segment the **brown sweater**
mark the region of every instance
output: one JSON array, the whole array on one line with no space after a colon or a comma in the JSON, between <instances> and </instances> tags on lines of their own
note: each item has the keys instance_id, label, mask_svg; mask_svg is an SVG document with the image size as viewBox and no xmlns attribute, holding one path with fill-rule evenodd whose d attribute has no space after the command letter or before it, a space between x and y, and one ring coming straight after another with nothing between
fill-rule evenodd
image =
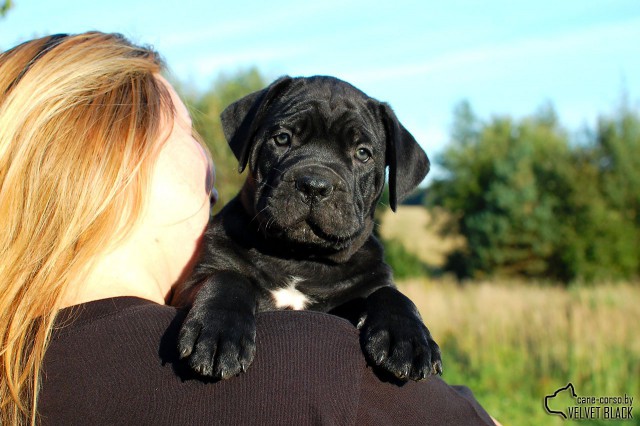
<instances>
[{"instance_id":1,"label":"brown sweater","mask_svg":"<svg viewBox=\"0 0 640 426\"><path fill-rule=\"evenodd\" d=\"M257 318L257 352L254 362L247 372L237 377L217 382L205 382L194 377L176 355L176 334L184 314L174 308L132 297L121 297L87 303L63 310L45 359L44 374L39 403L42 424L49 425L391 425L490 425L491 420L466 387L451 387L437 377L424 382L399 385L380 380L366 364L358 342L358 331L342 318L316 312L284 311L260 313Z\"/></svg>"}]
</instances>

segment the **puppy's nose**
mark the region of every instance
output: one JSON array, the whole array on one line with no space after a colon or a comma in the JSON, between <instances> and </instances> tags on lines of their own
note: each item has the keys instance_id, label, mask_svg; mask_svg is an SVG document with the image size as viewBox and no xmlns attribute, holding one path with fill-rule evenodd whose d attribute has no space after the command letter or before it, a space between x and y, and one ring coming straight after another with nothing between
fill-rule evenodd
<instances>
[{"instance_id":1,"label":"puppy's nose","mask_svg":"<svg viewBox=\"0 0 640 426\"><path fill-rule=\"evenodd\" d=\"M297 178L295 182L296 189L303 194L306 200L317 202L326 199L333 192L334 186L329 180L323 177L315 175L304 175Z\"/></svg>"}]
</instances>

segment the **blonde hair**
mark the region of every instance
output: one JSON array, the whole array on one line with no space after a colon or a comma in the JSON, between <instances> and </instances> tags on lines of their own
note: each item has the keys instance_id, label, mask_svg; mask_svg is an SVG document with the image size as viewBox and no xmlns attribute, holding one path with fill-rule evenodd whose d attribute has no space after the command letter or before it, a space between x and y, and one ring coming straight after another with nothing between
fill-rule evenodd
<instances>
[{"instance_id":1,"label":"blonde hair","mask_svg":"<svg viewBox=\"0 0 640 426\"><path fill-rule=\"evenodd\" d=\"M143 209L152 167L164 133L162 123L173 119L174 107L167 89L154 76L162 70L161 61L152 50L132 45L120 35L92 32L73 36L57 35L26 42L0 55L0 424L35 424L37 419L37 398L41 367L56 313L60 309L66 290L79 286L95 260L131 229Z\"/></svg>"}]
</instances>

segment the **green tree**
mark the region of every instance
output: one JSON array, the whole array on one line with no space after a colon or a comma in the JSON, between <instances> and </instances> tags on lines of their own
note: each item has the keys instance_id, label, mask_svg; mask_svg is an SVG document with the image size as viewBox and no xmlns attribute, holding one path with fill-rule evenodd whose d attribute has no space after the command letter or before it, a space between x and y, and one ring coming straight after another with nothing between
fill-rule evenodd
<instances>
[{"instance_id":1,"label":"green tree","mask_svg":"<svg viewBox=\"0 0 640 426\"><path fill-rule=\"evenodd\" d=\"M452 211L457 222L455 227L467 238L467 252L455 253L450 259L449 267L462 276L505 275L540 276L552 273L555 248L561 236L560 225L555 219L562 205L558 190L566 184L562 169L569 161L569 150L566 133L559 127L552 106L546 106L535 115L518 123L509 117L497 117L482 126L467 104L463 103L455 109L452 143L439 160L449 176L433 184L434 201Z\"/></svg>"},{"instance_id":2,"label":"green tree","mask_svg":"<svg viewBox=\"0 0 640 426\"><path fill-rule=\"evenodd\" d=\"M640 156L640 114L629 107L627 101L623 99L620 108L611 116L601 116L591 142L583 151L578 176L580 183L573 195L571 203L575 210L573 215L577 221L574 230L581 238L568 239L575 242L567 251L576 267L580 271L578 275L587 279L628 279L640 275Z\"/></svg>"},{"instance_id":3,"label":"green tree","mask_svg":"<svg viewBox=\"0 0 640 426\"><path fill-rule=\"evenodd\" d=\"M220 118L220 114L229 104L254 91L264 88L267 84L264 78L255 67L235 74L219 76L210 89L203 93L191 92L184 88L179 89L189 109L194 122L194 127L207 144L212 154L216 169L216 185L219 195L219 201L213 210L217 212L227 202L237 194L245 178L245 172L241 176L238 172L237 160L228 145L223 133Z\"/></svg>"},{"instance_id":4,"label":"green tree","mask_svg":"<svg viewBox=\"0 0 640 426\"><path fill-rule=\"evenodd\" d=\"M468 250L465 254L457 253L450 259L450 267L456 269L460 275L513 275L536 276L547 273L550 267L549 260L553 256L554 243L558 238L558 230L553 218L559 205L557 193L548 189L561 184L559 163L567 156L568 148L565 134L549 116L549 111L517 123L508 117L494 118L489 124L481 126L467 103L463 103L455 111L452 143L439 161L448 172L448 177L434 183L432 190L435 201L453 212L457 222L455 227L466 236Z\"/></svg>"},{"instance_id":5,"label":"green tree","mask_svg":"<svg viewBox=\"0 0 640 426\"><path fill-rule=\"evenodd\" d=\"M614 117L601 117L598 124L596 148L600 162L600 168L602 176L602 189L608 202L624 219L640 226L640 155L640 115L631 108L625 99Z\"/></svg>"},{"instance_id":6,"label":"green tree","mask_svg":"<svg viewBox=\"0 0 640 426\"><path fill-rule=\"evenodd\" d=\"M467 102L455 108L451 144L438 161L447 170L445 177L433 183L430 189L429 203L445 207L453 213L453 227L467 238L467 249L451 255L448 268L457 272L459 276L512 275L531 277L550 277L566 281L578 279L629 278L640 275L640 240L640 159L635 153L640 152L640 116L628 107L621 108L612 118L601 118L597 129L586 144L571 143L568 136L559 124L557 115L551 105L545 105L533 116L517 121L507 117L497 117L486 123L479 122Z\"/></svg>"}]
</instances>

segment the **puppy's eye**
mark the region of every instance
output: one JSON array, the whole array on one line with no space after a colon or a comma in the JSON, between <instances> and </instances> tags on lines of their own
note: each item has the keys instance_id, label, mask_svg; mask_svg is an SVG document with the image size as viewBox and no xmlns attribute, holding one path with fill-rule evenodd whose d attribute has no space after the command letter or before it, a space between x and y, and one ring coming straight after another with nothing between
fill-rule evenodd
<instances>
[{"instance_id":1,"label":"puppy's eye","mask_svg":"<svg viewBox=\"0 0 640 426\"><path fill-rule=\"evenodd\" d=\"M291 136L289 134L285 133L279 133L273 137L274 142L279 146L286 146L290 145L291 140Z\"/></svg>"},{"instance_id":2,"label":"puppy's eye","mask_svg":"<svg viewBox=\"0 0 640 426\"><path fill-rule=\"evenodd\" d=\"M372 153L367 148L361 147L357 149L356 150L354 155L357 160L363 163L364 163L368 162L371 158L372 157Z\"/></svg>"}]
</instances>

